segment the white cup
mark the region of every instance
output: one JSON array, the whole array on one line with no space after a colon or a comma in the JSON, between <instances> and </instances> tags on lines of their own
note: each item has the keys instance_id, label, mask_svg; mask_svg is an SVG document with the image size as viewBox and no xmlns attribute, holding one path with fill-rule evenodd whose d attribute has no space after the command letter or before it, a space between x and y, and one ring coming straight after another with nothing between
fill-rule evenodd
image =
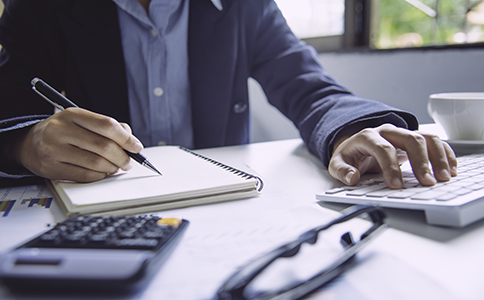
<instances>
[{"instance_id":1,"label":"white cup","mask_svg":"<svg viewBox=\"0 0 484 300\"><path fill-rule=\"evenodd\" d=\"M448 93L434 94L430 96L427 108L429 116L433 118L436 123L441 126L447 135L449 140L484 140L484 93L474 93L468 92L466 93Z\"/></svg>"}]
</instances>

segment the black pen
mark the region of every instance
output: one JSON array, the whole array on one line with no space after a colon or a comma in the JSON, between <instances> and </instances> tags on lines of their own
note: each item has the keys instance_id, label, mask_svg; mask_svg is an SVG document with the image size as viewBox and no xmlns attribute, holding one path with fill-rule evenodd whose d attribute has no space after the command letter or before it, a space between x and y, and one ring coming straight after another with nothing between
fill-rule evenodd
<instances>
[{"instance_id":1,"label":"black pen","mask_svg":"<svg viewBox=\"0 0 484 300\"><path fill-rule=\"evenodd\" d=\"M32 89L44 99L58 109L63 110L69 107L78 107L78 106L46 83L37 77L31 80ZM156 169L156 167L151 164L146 157L145 157L140 153L134 153L124 150L129 157L133 158L137 162L143 166L161 175L161 172Z\"/></svg>"}]
</instances>

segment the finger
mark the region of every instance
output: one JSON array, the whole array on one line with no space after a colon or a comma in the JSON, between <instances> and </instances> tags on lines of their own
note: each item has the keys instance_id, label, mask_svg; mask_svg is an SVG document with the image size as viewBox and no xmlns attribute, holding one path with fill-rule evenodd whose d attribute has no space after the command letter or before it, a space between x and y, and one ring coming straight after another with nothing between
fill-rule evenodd
<instances>
[{"instance_id":1,"label":"finger","mask_svg":"<svg viewBox=\"0 0 484 300\"><path fill-rule=\"evenodd\" d=\"M118 165L113 163L104 157L93 152L76 146L78 137L83 141L90 139L84 136L94 136L96 139L96 135L75 125L69 124L61 124L64 126L59 126L57 121L54 121L45 126L43 134L43 142L35 148L35 155L40 163L45 163L41 166L45 171L51 163L66 163L74 166L78 166L84 169L102 173L114 173L119 169ZM64 130L72 134L63 134ZM122 155L127 155L122 151ZM129 162L129 158L124 159ZM105 139L103 136L99 138ZM83 145L88 148L88 145Z\"/></svg>"},{"instance_id":2,"label":"finger","mask_svg":"<svg viewBox=\"0 0 484 300\"><path fill-rule=\"evenodd\" d=\"M90 153L72 146L68 146L69 149L63 151L61 145L44 141L40 143L31 143L36 139L33 134L35 130L31 129L19 150L19 157L22 165L36 175L50 179L55 179L70 180L82 182L87 182L99 180L105 177L107 173L112 172L118 168L108 162L108 166L102 166L96 171L77 165L84 160L81 152ZM64 159L66 154L68 158L80 158L72 163L69 159ZM41 124L34 126L34 128L39 128ZM68 161L69 163L62 162L62 160ZM27 144L32 146L25 147Z\"/></svg>"},{"instance_id":3,"label":"finger","mask_svg":"<svg viewBox=\"0 0 484 300\"><path fill-rule=\"evenodd\" d=\"M431 171L426 139L421 134L401 128L398 128L392 125L383 125L379 127L380 135L396 147L400 148L407 152L407 155L413 170L415 176L422 185L427 186L435 185L436 181Z\"/></svg>"},{"instance_id":4,"label":"finger","mask_svg":"<svg viewBox=\"0 0 484 300\"><path fill-rule=\"evenodd\" d=\"M73 112L70 117L73 123L95 133L103 136L113 141L124 149L134 153L139 153L143 148L143 146L138 139L131 134L131 130L127 131L125 125L122 125L113 118L98 114L79 108L70 108L65 111L71 110Z\"/></svg>"},{"instance_id":5,"label":"finger","mask_svg":"<svg viewBox=\"0 0 484 300\"><path fill-rule=\"evenodd\" d=\"M126 123L121 122L120 124L123 128L124 130L130 134L132 134L132 131L130 126Z\"/></svg>"},{"instance_id":6,"label":"finger","mask_svg":"<svg viewBox=\"0 0 484 300\"><path fill-rule=\"evenodd\" d=\"M125 130L130 134L132 134L132 132L131 128L128 124L124 123L120 123L120 124L123 128ZM137 144L138 142L141 146L142 144L136 137L132 135L132 137L136 140Z\"/></svg>"},{"instance_id":7,"label":"finger","mask_svg":"<svg viewBox=\"0 0 484 300\"><path fill-rule=\"evenodd\" d=\"M382 137L378 131L374 130L368 130L370 135L369 140L366 144L368 153L376 160L382 172L382 174L388 186L393 189L399 189L403 187L403 183L402 174L400 168L398 153L396 148L392 144Z\"/></svg>"},{"instance_id":8,"label":"finger","mask_svg":"<svg viewBox=\"0 0 484 300\"><path fill-rule=\"evenodd\" d=\"M75 165L71 165L67 163L59 163L52 165L53 169L49 170L48 175L44 176L37 174L38 175L50 179L55 180L59 179L72 181L85 183L90 182L97 181L105 178L109 173L98 172L86 169Z\"/></svg>"},{"instance_id":9,"label":"finger","mask_svg":"<svg viewBox=\"0 0 484 300\"><path fill-rule=\"evenodd\" d=\"M87 130L74 129L70 132L76 132L76 134L72 134L64 137L63 141L64 143L75 147L83 151L72 151L64 158L64 162L76 164L72 159L80 160L77 164L85 167L92 170L107 172L114 172L119 168L126 170L131 169L131 161L128 155L121 149L117 143L105 137ZM76 154L80 157L76 157L75 152L79 152ZM116 170L111 169L116 166ZM110 169L109 166L113 166Z\"/></svg>"},{"instance_id":10,"label":"finger","mask_svg":"<svg viewBox=\"0 0 484 300\"><path fill-rule=\"evenodd\" d=\"M361 174L359 170L345 161L341 155L335 154L330 161L328 169L329 173L336 179L339 180L345 184L352 186L357 184L360 178Z\"/></svg>"},{"instance_id":11,"label":"finger","mask_svg":"<svg viewBox=\"0 0 484 300\"><path fill-rule=\"evenodd\" d=\"M447 156L451 174L452 177L454 177L458 175L458 169L457 171L458 163L457 158L454 151L451 147L447 142L443 142L443 145Z\"/></svg>"},{"instance_id":12,"label":"finger","mask_svg":"<svg viewBox=\"0 0 484 300\"><path fill-rule=\"evenodd\" d=\"M335 163L333 166L335 176L340 180L345 177L344 172L351 172L343 162L358 169L361 175L368 171L381 171L386 182L390 188L403 188L402 176L399 165L397 149L380 135L378 131L374 129L364 129L358 133L343 142L334 152ZM341 156L342 162L338 156Z\"/></svg>"},{"instance_id":13,"label":"finger","mask_svg":"<svg viewBox=\"0 0 484 300\"><path fill-rule=\"evenodd\" d=\"M112 172L113 165L124 170L131 169L131 161L127 154L121 149L117 143L112 140L71 122L72 115L77 113L72 111L65 114L64 111L44 124L42 131L42 136L43 140L42 147L39 147L39 151L45 151L44 155L48 156L49 152L58 154L61 158L51 158L47 157L42 159L61 159L69 163L76 164L72 159L83 159L82 164L80 160L78 165L88 169L104 172ZM73 146L91 153L73 153L73 148L67 146ZM98 166L103 166L103 169L98 169ZM88 122L84 119L83 122Z\"/></svg>"},{"instance_id":14,"label":"finger","mask_svg":"<svg viewBox=\"0 0 484 300\"><path fill-rule=\"evenodd\" d=\"M453 152L448 152L445 147L444 144L438 136L424 133L422 133L426 140L429 157L429 159L432 165L434 175L436 179L440 182L445 182L451 180L451 170L449 162L449 156L452 156Z\"/></svg>"},{"instance_id":15,"label":"finger","mask_svg":"<svg viewBox=\"0 0 484 300\"><path fill-rule=\"evenodd\" d=\"M59 151L56 151L56 159L61 163L70 164L68 165L77 166L86 170L97 172L97 173L112 174L117 172L119 168L117 165L97 154L71 145L65 145L64 148L66 149L59 148Z\"/></svg>"}]
</instances>

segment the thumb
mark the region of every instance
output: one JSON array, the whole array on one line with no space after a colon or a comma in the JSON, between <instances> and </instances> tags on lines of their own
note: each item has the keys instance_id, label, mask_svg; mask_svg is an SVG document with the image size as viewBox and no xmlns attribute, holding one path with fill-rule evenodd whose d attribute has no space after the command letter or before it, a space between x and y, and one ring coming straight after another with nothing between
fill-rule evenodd
<instances>
[{"instance_id":1,"label":"thumb","mask_svg":"<svg viewBox=\"0 0 484 300\"><path fill-rule=\"evenodd\" d=\"M359 170L353 166L344 161L342 157L338 155L334 155L330 161L328 169L329 173L335 178L339 180L343 183L351 186L355 185L359 182L361 174Z\"/></svg>"},{"instance_id":2,"label":"thumb","mask_svg":"<svg viewBox=\"0 0 484 300\"><path fill-rule=\"evenodd\" d=\"M130 134L132 134L132 131L130 126L126 123L121 122L119 123L123 128L124 130Z\"/></svg>"},{"instance_id":3,"label":"thumb","mask_svg":"<svg viewBox=\"0 0 484 300\"><path fill-rule=\"evenodd\" d=\"M133 135L132 136L132 131L130 126L128 124L124 123L120 122L122 123L119 123L126 132L130 134L129 139L125 144L120 146L130 148L126 150L130 150L135 153L139 153L143 148L143 146L141 142Z\"/></svg>"}]
</instances>

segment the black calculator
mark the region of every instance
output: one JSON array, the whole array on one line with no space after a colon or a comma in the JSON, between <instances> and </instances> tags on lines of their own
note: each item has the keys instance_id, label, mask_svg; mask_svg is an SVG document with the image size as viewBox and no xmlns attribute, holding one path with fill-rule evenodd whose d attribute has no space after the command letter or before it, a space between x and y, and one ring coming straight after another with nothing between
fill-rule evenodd
<instances>
[{"instance_id":1,"label":"black calculator","mask_svg":"<svg viewBox=\"0 0 484 300\"><path fill-rule=\"evenodd\" d=\"M118 288L123 289L137 287L149 278L152 273L159 269L160 264L174 247L189 223L188 221L180 218L162 218L151 215L118 217L110 216L79 216L65 220L42 234L20 246L0 256L0 278L7 286L18 287L27 285L32 288L77 288L99 290Z\"/></svg>"}]
</instances>

